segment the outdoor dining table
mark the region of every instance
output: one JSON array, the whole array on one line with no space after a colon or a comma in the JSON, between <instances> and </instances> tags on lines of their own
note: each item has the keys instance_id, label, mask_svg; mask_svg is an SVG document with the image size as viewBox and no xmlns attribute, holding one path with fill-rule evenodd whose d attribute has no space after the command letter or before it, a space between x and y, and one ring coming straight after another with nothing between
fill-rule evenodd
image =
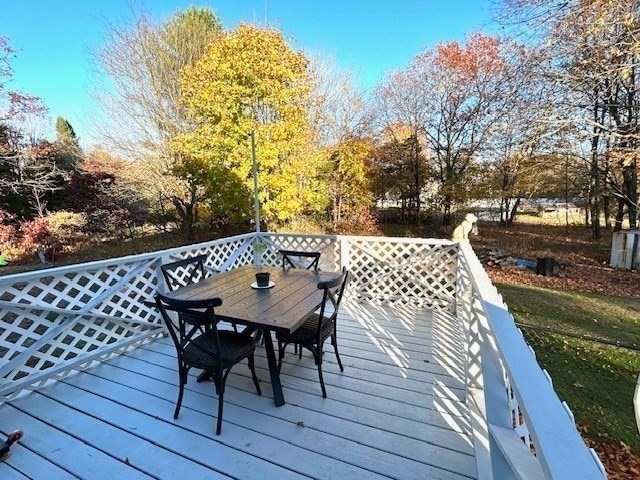
<instances>
[{"instance_id":1,"label":"outdoor dining table","mask_svg":"<svg viewBox=\"0 0 640 480\"><path fill-rule=\"evenodd\" d=\"M322 291L317 288L318 282L334 278L340 273L334 272L319 272L303 269L284 269L275 267L247 265L227 271L166 293L170 297L183 300L199 300L215 297L222 298L222 305L215 309L216 318L246 326L246 333L252 333L258 330L262 331L270 376L276 406L281 406L285 404L271 332L283 332L290 333L296 330L310 314L314 312L322 302ZM258 270L270 272L270 286L266 288L255 288L255 274Z\"/></svg>"}]
</instances>

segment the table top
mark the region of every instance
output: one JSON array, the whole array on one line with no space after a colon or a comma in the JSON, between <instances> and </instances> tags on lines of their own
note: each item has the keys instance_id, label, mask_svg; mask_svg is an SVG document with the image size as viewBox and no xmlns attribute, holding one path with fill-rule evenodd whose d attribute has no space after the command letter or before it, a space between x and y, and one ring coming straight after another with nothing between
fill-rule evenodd
<instances>
[{"instance_id":1,"label":"table top","mask_svg":"<svg viewBox=\"0 0 640 480\"><path fill-rule=\"evenodd\" d=\"M223 304L215 309L216 316L222 319L255 327L288 333L293 332L322 303L322 291L317 288L318 282L335 278L339 272L316 272L303 269L294 269L284 270L278 267L260 267L261 271L268 271L274 286L270 288L256 289L251 286L255 281L255 274L259 268L253 265L247 265L208 278L165 294L173 298L187 300L199 300L214 297L221 297Z\"/></svg>"}]
</instances>

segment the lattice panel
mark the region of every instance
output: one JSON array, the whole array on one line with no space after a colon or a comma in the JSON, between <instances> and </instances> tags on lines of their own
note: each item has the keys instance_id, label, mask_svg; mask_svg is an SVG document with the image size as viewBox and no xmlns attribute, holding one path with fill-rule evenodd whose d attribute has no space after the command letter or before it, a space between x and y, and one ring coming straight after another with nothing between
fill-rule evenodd
<instances>
[{"instance_id":1,"label":"lattice panel","mask_svg":"<svg viewBox=\"0 0 640 480\"><path fill-rule=\"evenodd\" d=\"M118 276L112 277L108 288L109 290L97 305L92 310L93 312L116 317L131 318L131 317L146 321L159 323L156 312L144 304L154 297L158 285L157 270L158 260L132 273L135 265L127 265L127 271L121 269ZM126 278L130 271L134 276Z\"/></svg>"},{"instance_id":2,"label":"lattice panel","mask_svg":"<svg viewBox=\"0 0 640 480\"><path fill-rule=\"evenodd\" d=\"M193 246L180 251L175 251L170 257L163 260L163 263L166 263L203 254L207 256L205 267L211 272L216 272L227 271L244 265L251 264L253 260L251 237L247 236L244 238L236 239L231 241L215 242Z\"/></svg>"},{"instance_id":3,"label":"lattice panel","mask_svg":"<svg viewBox=\"0 0 640 480\"><path fill-rule=\"evenodd\" d=\"M282 261L277 250L313 251L317 251L321 252L321 256L318 269L326 271L339 270L338 261L336 255L336 242L334 237L327 237L279 234L271 234L268 236L263 236L263 241L269 246L263 255L263 264L280 266Z\"/></svg>"},{"instance_id":4,"label":"lattice panel","mask_svg":"<svg viewBox=\"0 0 640 480\"><path fill-rule=\"evenodd\" d=\"M392 241L381 239L352 240L348 246L349 269L355 277L355 285L350 285L360 297L383 300L398 300L414 302L433 307L441 307L451 309L455 308L457 250L454 246Z\"/></svg>"},{"instance_id":5,"label":"lattice panel","mask_svg":"<svg viewBox=\"0 0 640 480\"><path fill-rule=\"evenodd\" d=\"M212 270L229 269L252 262L251 242L253 234L198 245L112 260L51 269L46 271L12 276L0 277L0 366L0 399L17 395L21 389L34 389L53 378L61 378L71 370L86 367L101 359L132 347L163 331L160 317L151 304L159 284L159 265L164 262L204 253L208 256L207 267Z\"/></svg>"},{"instance_id":6,"label":"lattice panel","mask_svg":"<svg viewBox=\"0 0 640 480\"><path fill-rule=\"evenodd\" d=\"M358 294L363 297L385 300L416 300L431 305L450 305L455 294L456 249L451 246L430 244L420 241L376 238L281 234L248 234L233 238L158 252L13 276L0 277L0 377L0 398L11 396L21 389L32 389L52 378L59 378L72 370L90 365L95 361L131 347L162 331L160 317L150 303L159 285L159 266L164 263L200 254L207 255L206 267L213 271L228 270L254 262L253 243L258 236L268 246L263 256L263 264L280 265L278 249L321 251L321 270L338 270L344 265L351 271Z\"/></svg>"},{"instance_id":7,"label":"lattice panel","mask_svg":"<svg viewBox=\"0 0 640 480\"><path fill-rule=\"evenodd\" d=\"M1 385L5 385L9 383L40 372L52 367L75 359L85 354L94 352L98 353L102 346L116 344L141 332L149 329L148 324L120 322L121 321L97 320L90 318L66 319L61 316L46 327L42 322L34 329L28 327L22 330L26 334L19 338L15 338L16 343L6 342L12 345L12 357L21 356L23 360L10 369L3 369ZM45 335L39 339L47 338L46 342L38 341L34 334L36 330L52 334L50 339Z\"/></svg>"},{"instance_id":8,"label":"lattice panel","mask_svg":"<svg viewBox=\"0 0 640 480\"><path fill-rule=\"evenodd\" d=\"M159 259L147 256L140 259L115 260L111 263L100 262L100 267L88 264L49 270L40 274L19 275L16 282L9 276L0 279L3 294L0 298L0 361L0 390L3 396L12 393L12 386L19 384L28 384L28 378L40 378L49 368L59 374L60 366L71 366L119 345L129 343L135 335L144 338L154 331L161 332L161 326L157 314L144 302L152 299L156 289L157 279L155 271Z\"/></svg>"}]
</instances>

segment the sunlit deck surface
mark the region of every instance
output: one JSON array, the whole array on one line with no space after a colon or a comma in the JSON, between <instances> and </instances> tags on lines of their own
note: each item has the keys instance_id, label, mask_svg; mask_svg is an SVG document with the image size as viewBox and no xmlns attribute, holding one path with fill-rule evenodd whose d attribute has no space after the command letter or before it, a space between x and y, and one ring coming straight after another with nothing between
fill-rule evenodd
<instances>
[{"instance_id":1,"label":"sunlit deck surface","mask_svg":"<svg viewBox=\"0 0 640 480\"><path fill-rule=\"evenodd\" d=\"M346 300L342 305L338 329L340 351L345 371L340 373L331 345L326 345L323 365L328 398L321 397L316 368L308 351L299 361L291 347L281 371L286 403L281 409L274 406L263 347L258 347L256 362L264 396L257 396L245 364L234 367L227 381L222 435L215 436L216 393L212 383L195 383L196 371L192 371L179 419L172 420L177 391L176 355L169 338L162 338L67 379L0 405L0 433L5 434L16 428L24 429L25 437L12 447L12 456L0 465L0 479L204 479L228 478L249 479L322 478L327 479L464 479L477 478L469 415L464 400L464 341L461 323L449 314L414 307L358 303Z\"/></svg>"}]
</instances>

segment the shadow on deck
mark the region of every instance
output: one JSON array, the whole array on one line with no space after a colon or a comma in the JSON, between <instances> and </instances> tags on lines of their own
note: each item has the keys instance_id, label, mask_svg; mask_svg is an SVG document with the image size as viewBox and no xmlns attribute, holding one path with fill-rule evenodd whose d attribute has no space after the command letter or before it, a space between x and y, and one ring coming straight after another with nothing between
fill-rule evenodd
<instances>
[{"instance_id":1,"label":"shadow on deck","mask_svg":"<svg viewBox=\"0 0 640 480\"><path fill-rule=\"evenodd\" d=\"M469 415L464 396L464 341L461 321L446 313L401 305L382 305L344 301L339 320L338 339L345 372L340 374L331 346L327 344L323 365L328 398L322 399L314 362L308 351L300 361L292 350L286 355L281 374L287 405L276 409L272 398L264 349L258 347L256 363L264 394L257 397L246 365L237 365L228 378L222 434L215 437L215 391L212 383L196 384L193 371L178 420L172 418L177 392L175 354L169 338L163 338L46 387L0 405L0 432L5 434L16 428L24 429L25 437L12 447L13 455L0 465L1 479L116 479L232 478L249 479L324 478L477 479Z\"/></svg>"}]
</instances>

